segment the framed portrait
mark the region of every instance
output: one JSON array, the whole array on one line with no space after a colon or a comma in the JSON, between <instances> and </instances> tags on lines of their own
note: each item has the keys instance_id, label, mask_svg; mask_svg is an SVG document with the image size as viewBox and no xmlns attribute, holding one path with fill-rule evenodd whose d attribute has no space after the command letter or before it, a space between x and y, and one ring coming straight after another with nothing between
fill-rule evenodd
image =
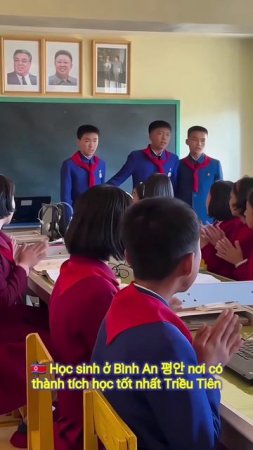
<instances>
[{"instance_id":1,"label":"framed portrait","mask_svg":"<svg viewBox=\"0 0 253 450\"><path fill-rule=\"evenodd\" d=\"M115 95L122 96L130 94L130 61L131 43L126 41L110 42L93 41L93 95L99 95L103 94L108 95Z\"/></svg>"},{"instance_id":2,"label":"framed portrait","mask_svg":"<svg viewBox=\"0 0 253 450\"><path fill-rule=\"evenodd\" d=\"M41 55L40 50L41 44L40 40L25 38L26 39L10 38L3 37L2 40L2 87L3 93L8 93L12 92L19 93L41 93Z\"/></svg>"},{"instance_id":3,"label":"framed portrait","mask_svg":"<svg viewBox=\"0 0 253 450\"><path fill-rule=\"evenodd\" d=\"M45 40L45 92L54 93L81 93L82 75L82 45L81 41L67 41Z\"/></svg>"}]
</instances>

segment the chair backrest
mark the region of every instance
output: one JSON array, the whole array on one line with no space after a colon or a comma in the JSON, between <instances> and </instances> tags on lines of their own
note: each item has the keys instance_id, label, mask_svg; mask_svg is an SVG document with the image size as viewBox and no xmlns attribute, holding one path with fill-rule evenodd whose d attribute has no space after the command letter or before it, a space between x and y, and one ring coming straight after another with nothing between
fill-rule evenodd
<instances>
[{"instance_id":1,"label":"chair backrest","mask_svg":"<svg viewBox=\"0 0 253 450\"><path fill-rule=\"evenodd\" d=\"M37 333L33 333L28 335L26 339L26 372L27 394L27 408L28 430L28 450L54 450L53 425L52 402L52 390L41 390L33 389L31 380L37 378L42 380L46 378L50 381L52 377L49 373L48 366L53 360L51 356ZM45 369L45 365L48 373L42 373Z\"/></svg>"},{"instance_id":2,"label":"chair backrest","mask_svg":"<svg viewBox=\"0 0 253 450\"><path fill-rule=\"evenodd\" d=\"M114 410L110 404L105 398L101 392L93 390L88 390L83 393L84 413L84 450L98 450L98 437L106 449L107 450L137 450L137 441L136 437L130 429L118 415Z\"/></svg>"}]
</instances>

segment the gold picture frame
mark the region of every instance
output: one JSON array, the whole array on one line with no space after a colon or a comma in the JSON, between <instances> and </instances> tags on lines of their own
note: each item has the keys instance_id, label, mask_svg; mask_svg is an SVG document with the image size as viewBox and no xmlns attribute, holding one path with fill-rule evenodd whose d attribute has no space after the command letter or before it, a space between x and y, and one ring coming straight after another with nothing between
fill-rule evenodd
<instances>
[{"instance_id":1,"label":"gold picture frame","mask_svg":"<svg viewBox=\"0 0 253 450\"><path fill-rule=\"evenodd\" d=\"M30 38L16 37L2 37L1 40L2 68L2 92L4 93L19 95L37 95L42 93L42 68L41 45L41 39L29 37Z\"/></svg>"},{"instance_id":2,"label":"gold picture frame","mask_svg":"<svg viewBox=\"0 0 253 450\"><path fill-rule=\"evenodd\" d=\"M75 39L56 39L44 39L43 42L45 67L44 86L44 93L57 94L63 94L80 95L82 92L82 81L83 75L82 56L83 52L82 47L82 41Z\"/></svg>"},{"instance_id":3,"label":"gold picture frame","mask_svg":"<svg viewBox=\"0 0 253 450\"><path fill-rule=\"evenodd\" d=\"M131 42L127 41L107 41L105 40L101 41L95 40L92 42L93 52L93 95L102 97L104 96L125 97L130 95L130 84L131 62Z\"/></svg>"}]
</instances>

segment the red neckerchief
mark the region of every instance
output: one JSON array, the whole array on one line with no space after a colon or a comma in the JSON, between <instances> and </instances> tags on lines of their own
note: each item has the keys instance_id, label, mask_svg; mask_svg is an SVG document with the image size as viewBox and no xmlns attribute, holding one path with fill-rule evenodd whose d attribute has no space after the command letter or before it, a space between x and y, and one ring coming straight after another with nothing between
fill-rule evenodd
<instances>
[{"instance_id":1,"label":"red neckerchief","mask_svg":"<svg viewBox=\"0 0 253 450\"><path fill-rule=\"evenodd\" d=\"M13 247L10 239L2 232L0 232L0 254L4 257L10 262L14 264L15 263L13 255Z\"/></svg>"},{"instance_id":2,"label":"red neckerchief","mask_svg":"<svg viewBox=\"0 0 253 450\"><path fill-rule=\"evenodd\" d=\"M56 282L55 287L59 290L59 294L62 295L69 289L74 285L83 279L94 276L98 276L103 278L113 285L114 289L117 290L119 285L115 276L113 272L110 267L101 261L93 260L88 258L75 256L71 256L70 258L61 265L59 278Z\"/></svg>"},{"instance_id":3,"label":"red neckerchief","mask_svg":"<svg viewBox=\"0 0 253 450\"><path fill-rule=\"evenodd\" d=\"M90 188L94 186L95 186L96 182L95 181L95 172L98 166L100 159L96 156L92 157L94 158L94 162L91 164L85 163L82 159L79 151L78 151L72 155L71 160L78 166L86 170L89 174L89 186Z\"/></svg>"},{"instance_id":4,"label":"red neckerchief","mask_svg":"<svg viewBox=\"0 0 253 450\"><path fill-rule=\"evenodd\" d=\"M144 293L137 289L132 282L130 285L117 293L113 299L113 300L106 317L107 344L109 344L121 333L129 329L147 324L163 322L167 322L172 324L177 327L188 340L192 344L192 337L190 332L181 319L166 305L161 301L149 294Z\"/></svg>"},{"instance_id":5,"label":"red neckerchief","mask_svg":"<svg viewBox=\"0 0 253 450\"><path fill-rule=\"evenodd\" d=\"M159 173L164 174L165 172L164 166L170 158L171 157L171 153L166 150L163 151L165 155L165 159L159 159L153 155L153 154L149 145L145 150L143 150L144 153L148 158L157 168Z\"/></svg>"},{"instance_id":6,"label":"red neckerchief","mask_svg":"<svg viewBox=\"0 0 253 450\"><path fill-rule=\"evenodd\" d=\"M211 158L205 155L204 161L201 163L196 164L196 165L190 161L188 156L182 159L183 163L193 171L193 190L194 192L198 192L199 186L199 178L198 171L203 168L207 167L210 163L211 162Z\"/></svg>"}]
</instances>

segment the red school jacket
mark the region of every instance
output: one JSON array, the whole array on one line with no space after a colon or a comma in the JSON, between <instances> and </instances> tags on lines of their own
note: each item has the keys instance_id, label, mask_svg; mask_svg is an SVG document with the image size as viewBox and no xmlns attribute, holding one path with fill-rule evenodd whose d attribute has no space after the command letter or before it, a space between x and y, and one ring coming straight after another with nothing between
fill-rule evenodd
<instances>
[{"instance_id":1,"label":"red school jacket","mask_svg":"<svg viewBox=\"0 0 253 450\"><path fill-rule=\"evenodd\" d=\"M13 256L13 250L10 238L0 230L0 362L0 414L4 414L13 410L26 404L26 369L25 365L26 357L26 335L33 332L38 332L48 347L50 347L49 339L47 309L30 307L22 304L27 288L27 276L24 269L16 265Z\"/></svg>"},{"instance_id":2,"label":"red school jacket","mask_svg":"<svg viewBox=\"0 0 253 450\"><path fill-rule=\"evenodd\" d=\"M60 275L55 285L50 301L50 327L54 358L58 363L75 365L89 362L100 325L111 303L113 296L119 291L118 283L112 270L104 262L77 256L72 256L61 267ZM82 391L63 390L58 392L58 419L55 429L55 444L57 450L83 450L83 420Z\"/></svg>"},{"instance_id":3,"label":"red school jacket","mask_svg":"<svg viewBox=\"0 0 253 450\"><path fill-rule=\"evenodd\" d=\"M253 278L253 230L251 229L238 218L234 218L234 219L221 223L220 227L225 233L227 238L233 243L238 240L241 246L244 258L248 259L247 263L243 264L236 269L233 264L227 262L216 255L216 249L210 244L206 245L202 250L202 256L207 266L207 270L222 276L237 280L249 280Z\"/></svg>"}]
</instances>

